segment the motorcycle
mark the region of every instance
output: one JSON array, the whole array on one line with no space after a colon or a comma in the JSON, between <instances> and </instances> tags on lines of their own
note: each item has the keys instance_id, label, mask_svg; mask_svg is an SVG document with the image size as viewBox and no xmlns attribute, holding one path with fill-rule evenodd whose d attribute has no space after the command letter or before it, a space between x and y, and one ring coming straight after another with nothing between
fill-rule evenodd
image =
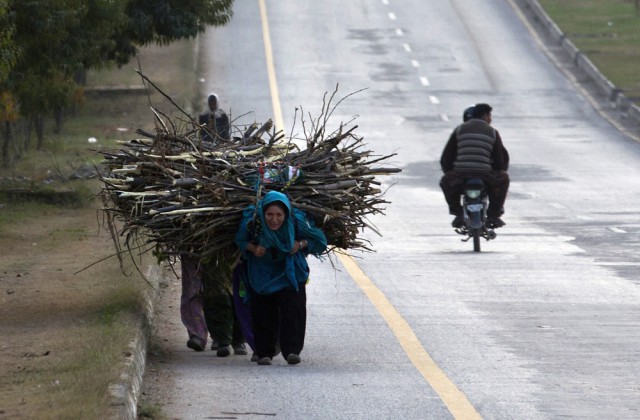
<instances>
[{"instance_id":1,"label":"motorcycle","mask_svg":"<svg viewBox=\"0 0 640 420\"><path fill-rule=\"evenodd\" d=\"M484 183L481 179L475 178L466 180L461 198L462 201L464 225L455 228L456 233L466 236L462 241L466 242L472 239L474 252L481 252L480 237L489 240L495 239L497 235L492 227L487 226L487 212L489 200Z\"/></svg>"}]
</instances>

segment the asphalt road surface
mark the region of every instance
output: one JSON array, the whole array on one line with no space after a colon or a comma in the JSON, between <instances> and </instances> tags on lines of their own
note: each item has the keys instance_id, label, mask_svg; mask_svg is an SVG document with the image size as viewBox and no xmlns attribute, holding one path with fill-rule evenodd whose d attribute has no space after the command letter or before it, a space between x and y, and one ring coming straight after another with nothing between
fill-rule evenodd
<instances>
[{"instance_id":1,"label":"asphalt road surface","mask_svg":"<svg viewBox=\"0 0 640 420\"><path fill-rule=\"evenodd\" d=\"M173 360L161 368L172 375L171 403L163 408L171 418L194 419L397 419L465 419L640 418L640 285L637 277L640 186L640 143L621 133L598 113L599 106L562 72L511 0L326 0L319 2L292 0L236 0L233 19L227 27L208 30L200 41L200 71L203 96L213 90L238 124L271 119L288 133L301 134L301 124L294 125L296 109L317 117L325 94L338 89L337 98L348 97L337 107L328 125L334 127L357 116L355 122L368 147L380 155L397 153L390 163L403 169L399 175L382 178L389 202L385 215L371 219L383 236L365 232L377 252L355 254L356 259L311 260L312 274L309 286L307 338L300 365L290 367L280 356L272 366L256 366L247 356L215 357L215 352L195 353L185 347L186 335L180 324L176 301L172 322L157 327L174 353ZM451 219L438 185L440 152L466 106L483 101L493 105L493 126L499 130L511 156L511 186L504 218L507 224L495 240L482 243L483 252L477 253L450 228Z\"/></svg>"}]
</instances>

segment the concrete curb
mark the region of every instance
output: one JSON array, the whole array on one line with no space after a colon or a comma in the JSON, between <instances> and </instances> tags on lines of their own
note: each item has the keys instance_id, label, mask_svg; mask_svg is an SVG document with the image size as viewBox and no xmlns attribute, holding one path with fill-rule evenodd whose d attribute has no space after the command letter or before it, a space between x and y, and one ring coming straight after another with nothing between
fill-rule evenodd
<instances>
[{"instance_id":1,"label":"concrete curb","mask_svg":"<svg viewBox=\"0 0 640 420\"><path fill-rule=\"evenodd\" d=\"M154 289L147 289L145 300L145 313L139 321L139 326L136 335L129 345L129 354L124 363L123 368L118 380L109 386L108 391L111 398L110 407L105 418L133 420L137 419L137 407L139 398L141 394L146 363L147 353L154 317L154 308L157 294L155 290L159 287L163 275L162 270L157 264L149 265L146 276Z\"/></svg>"},{"instance_id":2,"label":"concrete curb","mask_svg":"<svg viewBox=\"0 0 640 420\"><path fill-rule=\"evenodd\" d=\"M552 20L540 5L538 0L522 0L525 5L531 10L535 17L543 26L548 36L560 46L565 54L570 58L576 67L587 75L602 95L606 97L619 112L621 118L628 118L640 126L640 107L634 103L623 94L621 89L618 88L602 74L597 68L566 36Z\"/></svg>"},{"instance_id":3,"label":"concrete curb","mask_svg":"<svg viewBox=\"0 0 640 420\"><path fill-rule=\"evenodd\" d=\"M145 298L145 313L140 322L138 331L129 345L130 353L124 364L122 372L118 380L110 385L108 390L111 400L109 409L106 418L111 419L119 419L133 420L137 419L137 407L143 387L143 381L146 365L148 348L155 316L155 305L158 296L156 292L164 278L162 268L156 264L151 264L147 270L146 277L153 287L153 291L148 289ZM199 52L200 36L197 36L194 42L194 71L199 61Z\"/></svg>"}]
</instances>

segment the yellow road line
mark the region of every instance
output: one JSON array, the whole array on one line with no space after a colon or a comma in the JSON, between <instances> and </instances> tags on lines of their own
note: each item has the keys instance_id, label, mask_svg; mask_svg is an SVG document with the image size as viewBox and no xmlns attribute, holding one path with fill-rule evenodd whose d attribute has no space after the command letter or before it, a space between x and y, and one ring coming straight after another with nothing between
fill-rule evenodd
<instances>
[{"instance_id":1,"label":"yellow road line","mask_svg":"<svg viewBox=\"0 0 640 420\"><path fill-rule=\"evenodd\" d=\"M271 42L266 7L264 0L259 0L259 6L263 32L263 40L265 52L269 84L271 93L274 116L274 122L276 130L284 130L284 126L280 103L279 102L279 92L275 72Z\"/></svg>"},{"instance_id":2,"label":"yellow road line","mask_svg":"<svg viewBox=\"0 0 640 420\"><path fill-rule=\"evenodd\" d=\"M341 261L354 281L364 292L385 320L412 363L427 381L456 419L482 419L479 414L465 396L437 365L426 351L409 325L385 296L366 275L350 256L338 254Z\"/></svg>"},{"instance_id":3,"label":"yellow road line","mask_svg":"<svg viewBox=\"0 0 640 420\"><path fill-rule=\"evenodd\" d=\"M479 414L461 391L449 379L428 354L411 328L385 296L365 274L350 256L338 254L339 258L354 281L364 292L385 320L412 363L438 395L456 419L482 419ZM269 82L274 112L274 120L276 127L283 129L284 127L273 60L266 8L264 0L258 0L260 8Z\"/></svg>"}]
</instances>

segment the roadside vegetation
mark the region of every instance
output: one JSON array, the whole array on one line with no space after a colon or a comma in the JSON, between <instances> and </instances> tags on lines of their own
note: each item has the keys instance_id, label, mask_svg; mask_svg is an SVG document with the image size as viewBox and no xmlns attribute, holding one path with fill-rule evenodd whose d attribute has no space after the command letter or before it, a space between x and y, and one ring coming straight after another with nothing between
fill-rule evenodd
<instances>
[{"instance_id":1,"label":"roadside vegetation","mask_svg":"<svg viewBox=\"0 0 640 420\"><path fill-rule=\"evenodd\" d=\"M102 149L119 149L117 140L135 138L137 127L154 132L153 115L149 108L149 100L159 109L169 109L160 95L153 93L149 98L143 91L113 91L114 86L142 86L142 79L133 69L138 68L185 109L191 109L191 101L198 100L194 68L193 41L181 41L165 47L152 46L142 49L136 61L116 70L89 73L85 99L65 125L62 133L53 133L54 124L45 124L45 141L41 150L31 149L10 166L0 168L0 272L0 336L0 417L17 418L103 418L110 406L108 387L117 380L130 353L129 343L140 329L144 311L144 296L152 291L129 258L125 258L124 272L120 268L109 233L101 227L100 202L96 198L101 183L91 174L102 158L96 151ZM144 271L150 262L136 259L135 263Z\"/></svg>"},{"instance_id":2,"label":"roadside vegetation","mask_svg":"<svg viewBox=\"0 0 640 420\"><path fill-rule=\"evenodd\" d=\"M233 0L195 0L188 2L132 0L95 1L75 0L0 0L0 250L0 414L1 418L105 418L112 402L108 388L117 381L132 350L128 347L143 323L145 295L151 290L143 275L151 261L127 257L121 269L109 234L101 224L100 202L95 198L101 188L95 172L101 161L100 149L119 149L117 140L136 138L135 130L156 131L149 103L161 111L172 112L164 98L153 90L145 91L138 69L188 112L197 94L193 49L195 37L209 26L224 25L231 17Z\"/></svg>"},{"instance_id":3,"label":"roadside vegetation","mask_svg":"<svg viewBox=\"0 0 640 420\"><path fill-rule=\"evenodd\" d=\"M640 44L640 0L539 0L540 4L566 35L596 66L615 86L623 90L626 97L640 105Z\"/></svg>"},{"instance_id":4,"label":"roadside vegetation","mask_svg":"<svg viewBox=\"0 0 640 420\"><path fill-rule=\"evenodd\" d=\"M169 45L178 41L192 39L211 25L217 26L226 24L231 19L233 0L192 0L188 2L133 0L92 1L78 0L0 0L0 164L7 167L33 147L41 151L45 137L45 119L53 115L54 133L62 133L65 120L84 100L83 90L88 71L97 71L128 64L136 55L139 47L154 45ZM35 138L32 142L32 130Z\"/></svg>"}]
</instances>

